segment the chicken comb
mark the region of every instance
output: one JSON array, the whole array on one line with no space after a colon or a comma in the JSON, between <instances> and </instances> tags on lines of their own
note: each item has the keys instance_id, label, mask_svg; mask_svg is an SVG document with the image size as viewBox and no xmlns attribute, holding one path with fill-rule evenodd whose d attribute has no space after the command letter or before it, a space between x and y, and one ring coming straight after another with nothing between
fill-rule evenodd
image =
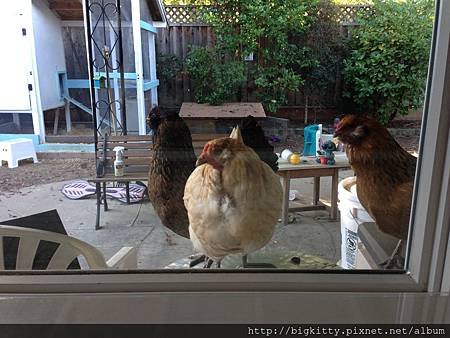
<instances>
[{"instance_id":1,"label":"chicken comb","mask_svg":"<svg viewBox=\"0 0 450 338\"><path fill-rule=\"evenodd\" d=\"M238 141L241 143L244 143L242 137L241 132L239 126L236 126L232 131L229 137Z\"/></svg>"},{"instance_id":2,"label":"chicken comb","mask_svg":"<svg viewBox=\"0 0 450 338\"><path fill-rule=\"evenodd\" d=\"M337 125L335 129L335 132L337 132L341 130L343 126L343 121L341 120Z\"/></svg>"}]
</instances>

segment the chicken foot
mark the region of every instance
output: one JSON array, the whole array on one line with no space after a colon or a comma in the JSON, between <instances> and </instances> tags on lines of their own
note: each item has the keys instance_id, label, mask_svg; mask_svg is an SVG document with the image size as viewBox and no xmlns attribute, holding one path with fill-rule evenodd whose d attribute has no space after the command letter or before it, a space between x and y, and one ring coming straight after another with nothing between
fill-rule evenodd
<instances>
[{"instance_id":1,"label":"chicken foot","mask_svg":"<svg viewBox=\"0 0 450 338\"><path fill-rule=\"evenodd\" d=\"M206 258L207 257L203 254L195 254L197 255L193 255L189 256L189 259L191 259L189 266L190 268L194 267L199 264L203 262L205 262Z\"/></svg>"},{"instance_id":2,"label":"chicken foot","mask_svg":"<svg viewBox=\"0 0 450 338\"><path fill-rule=\"evenodd\" d=\"M388 259L378 265L386 270L391 269L403 269L404 267L404 259L401 255L401 253L403 246L404 241L403 240L399 240L392 254Z\"/></svg>"},{"instance_id":3,"label":"chicken foot","mask_svg":"<svg viewBox=\"0 0 450 338\"><path fill-rule=\"evenodd\" d=\"M209 269L213 263L215 261L210 258L206 257L205 260L205 262L203 268L205 268Z\"/></svg>"},{"instance_id":4,"label":"chicken foot","mask_svg":"<svg viewBox=\"0 0 450 338\"><path fill-rule=\"evenodd\" d=\"M248 263L248 255L243 255L242 258L242 267L245 268L275 268L277 267L272 264L268 263Z\"/></svg>"},{"instance_id":5,"label":"chicken foot","mask_svg":"<svg viewBox=\"0 0 450 338\"><path fill-rule=\"evenodd\" d=\"M201 254L197 255L192 255L188 258L192 259L189 265L190 268L194 267L199 264L203 262L204 262L204 264L203 268L210 268L212 265L214 261L214 260L209 258L205 255ZM221 261L217 261L216 264L216 268L221 268Z\"/></svg>"}]
</instances>

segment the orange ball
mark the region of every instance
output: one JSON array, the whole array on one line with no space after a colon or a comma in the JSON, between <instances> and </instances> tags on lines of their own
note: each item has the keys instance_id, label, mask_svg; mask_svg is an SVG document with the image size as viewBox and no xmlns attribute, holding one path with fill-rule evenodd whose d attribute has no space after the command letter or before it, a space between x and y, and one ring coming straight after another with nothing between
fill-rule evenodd
<instances>
[{"instance_id":1,"label":"orange ball","mask_svg":"<svg viewBox=\"0 0 450 338\"><path fill-rule=\"evenodd\" d=\"M294 154L290 155L289 159L289 163L295 165L299 164L301 161L300 155L296 153L292 153Z\"/></svg>"}]
</instances>

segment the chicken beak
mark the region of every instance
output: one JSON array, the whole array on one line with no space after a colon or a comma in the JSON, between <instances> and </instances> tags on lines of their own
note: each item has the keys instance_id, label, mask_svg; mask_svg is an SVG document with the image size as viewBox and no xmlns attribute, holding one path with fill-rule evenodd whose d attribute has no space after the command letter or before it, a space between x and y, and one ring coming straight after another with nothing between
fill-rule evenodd
<instances>
[{"instance_id":1,"label":"chicken beak","mask_svg":"<svg viewBox=\"0 0 450 338\"><path fill-rule=\"evenodd\" d=\"M198 159L197 158L196 165L197 167L201 165L206 163L207 161L205 155L202 153Z\"/></svg>"}]
</instances>

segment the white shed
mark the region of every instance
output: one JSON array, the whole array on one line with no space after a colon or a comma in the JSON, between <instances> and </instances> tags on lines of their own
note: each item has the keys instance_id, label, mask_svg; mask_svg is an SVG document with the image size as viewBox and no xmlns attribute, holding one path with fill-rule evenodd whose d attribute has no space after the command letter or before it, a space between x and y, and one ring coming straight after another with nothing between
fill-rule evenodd
<instances>
[{"instance_id":1,"label":"white shed","mask_svg":"<svg viewBox=\"0 0 450 338\"><path fill-rule=\"evenodd\" d=\"M88 117L93 114L89 100L89 78L85 72L67 74L67 69L71 67L74 59L87 69L88 62L85 39L89 36L84 34L83 10L96 3L119 5L122 13L124 63L126 62L125 76L126 82L127 132L142 134L146 133L145 116L152 105L157 104L157 87L159 83L156 75L155 35L158 28L167 26L162 0L17 0L3 4L0 14L0 41L5 52L0 53L0 61L3 66L3 75L0 84L0 139L15 137L19 134L34 138L36 143L45 143L45 111L60 108L65 109L66 126L69 131L71 127L71 106L80 109ZM65 38L68 28L79 29L79 41L75 41L73 46L69 46ZM119 97L119 73L113 70L110 75L111 83L115 97ZM86 100L76 97L83 93ZM97 116L97 121L106 120L101 116ZM103 75L99 72L93 74L98 77ZM76 55L70 55L72 48ZM114 33L110 31L111 39Z\"/></svg>"}]
</instances>

